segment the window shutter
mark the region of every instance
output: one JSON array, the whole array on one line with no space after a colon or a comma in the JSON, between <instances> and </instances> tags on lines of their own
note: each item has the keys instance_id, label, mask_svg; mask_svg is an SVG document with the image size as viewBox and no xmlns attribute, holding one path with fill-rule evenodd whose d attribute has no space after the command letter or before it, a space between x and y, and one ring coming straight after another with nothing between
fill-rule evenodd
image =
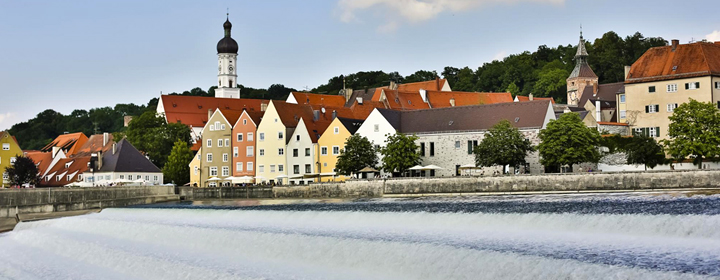
<instances>
[{"instance_id":1,"label":"window shutter","mask_svg":"<svg viewBox=\"0 0 720 280\"><path fill-rule=\"evenodd\" d=\"M468 146L467 151L468 149L468 154L472 154L473 147L472 146L472 141L468 141L468 145L466 146Z\"/></svg>"},{"instance_id":2,"label":"window shutter","mask_svg":"<svg viewBox=\"0 0 720 280\"><path fill-rule=\"evenodd\" d=\"M650 136L649 132L649 128L643 128L644 132L643 133L644 136L648 137Z\"/></svg>"},{"instance_id":3,"label":"window shutter","mask_svg":"<svg viewBox=\"0 0 720 280\"><path fill-rule=\"evenodd\" d=\"M659 105L654 105L655 107L655 112L659 112Z\"/></svg>"},{"instance_id":4,"label":"window shutter","mask_svg":"<svg viewBox=\"0 0 720 280\"><path fill-rule=\"evenodd\" d=\"M689 88L689 83L685 83L685 89L688 90Z\"/></svg>"},{"instance_id":5,"label":"window shutter","mask_svg":"<svg viewBox=\"0 0 720 280\"><path fill-rule=\"evenodd\" d=\"M649 106L645 106L645 112L648 113L649 113Z\"/></svg>"},{"instance_id":6,"label":"window shutter","mask_svg":"<svg viewBox=\"0 0 720 280\"><path fill-rule=\"evenodd\" d=\"M696 85L695 88L698 89L700 88L700 82L696 82L695 85Z\"/></svg>"},{"instance_id":7,"label":"window shutter","mask_svg":"<svg viewBox=\"0 0 720 280\"><path fill-rule=\"evenodd\" d=\"M656 137L660 137L660 127L656 127Z\"/></svg>"},{"instance_id":8,"label":"window shutter","mask_svg":"<svg viewBox=\"0 0 720 280\"><path fill-rule=\"evenodd\" d=\"M720 110L720 101L717 102L717 106Z\"/></svg>"}]
</instances>

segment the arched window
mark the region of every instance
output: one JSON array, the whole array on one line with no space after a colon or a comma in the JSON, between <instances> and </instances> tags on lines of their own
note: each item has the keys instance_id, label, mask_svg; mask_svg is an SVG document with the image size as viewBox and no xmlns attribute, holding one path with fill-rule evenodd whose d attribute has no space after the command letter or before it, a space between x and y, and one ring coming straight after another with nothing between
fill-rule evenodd
<instances>
[{"instance_id":1,"label":"arched window","mask_svg":"<svg viewBox=\"0 0 720 280\"><path fill-rule=\"evenodd\" d=\"M233 81L231 80L229 80L229 87L231 87L232 89L233 85Z\"/></svg>"}]
</instances>

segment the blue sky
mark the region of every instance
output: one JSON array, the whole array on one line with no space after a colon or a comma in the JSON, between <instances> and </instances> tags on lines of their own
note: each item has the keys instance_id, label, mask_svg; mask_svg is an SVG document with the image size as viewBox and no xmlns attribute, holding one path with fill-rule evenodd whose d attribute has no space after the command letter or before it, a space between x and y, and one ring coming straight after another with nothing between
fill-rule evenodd
<instances>
[{"instance_id":1,"label":"blue sky","mask_svg":"<svg viewBox=\"0 0 720 280\"><path fill-rule=\"evenodd\" d=\"M405 76L419 69L440 71L446 66L476 68L486 62L543 45L577 44L579 24L583 25L586 38L593 39L612 29L624 37L638 31L647 36L659 36L684 42L694 39L720 40L720 19L717 15L717 2L709 0L665 1L571 0L349 0L285 1L29 1L1 0L0 8L0 129L9 128L12 124L29 119L45 109L53 109L68 115L73 109L87 109L123 103L144 103L160 94L200 87L207 90L216 80L216 43L222 37L226 8L230 9L234 38L239 42L238 81L246 86L265 87L277 82L296 89L312 88L337 75L370 70L398 71Z\"/></svg>"}]
</instances>

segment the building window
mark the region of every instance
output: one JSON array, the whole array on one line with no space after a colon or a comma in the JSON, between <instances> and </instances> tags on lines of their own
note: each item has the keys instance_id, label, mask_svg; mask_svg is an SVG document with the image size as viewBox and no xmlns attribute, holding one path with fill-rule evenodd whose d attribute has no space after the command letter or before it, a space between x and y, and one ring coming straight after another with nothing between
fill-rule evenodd
<instances>
[{"instance_id":1,"label":"building window","mask_svg":"<svg viewBox=\"0 0 720 280\"><path fill-rule=\"evenodd\" d=\"M2 148L2 150L6 150L6 151L10 149L10 144L8 143L3 143Z\"/></svg>"},{"instance_id":2,"label":"building window","mask_svg":"<svg viewBox=\"0 0 720 280\"><path fill-rule=\"evenodd\" d=\"M229 139L225 139L225 145L226 147L230 147L230 140Z\"/></svg>"},{"instance_id":3,"label":"building window","mask_svg":"<svg viewBox=\"0 0 720 280\"><path fill-rule=\"evenodd\" d=\"M339 134L339 127L334 127L334 134Z\"/></svg>"},{"instance_id":4,"label":"building window","mask_svg":"<svg viewBox=\"0 0 720 280\"><path fill-rule=\"evenodd\" d=\"M640 136L653 137L659 137L660 135L660 128L658 127L653 127L647 128L635 128L634 131L634 135Z\"/></svg>"},{"instance_id":5,"label":"building window","mask_svg":"<svg viewBox=\"0 0 720 280\"><path fill-rule=\"evenodd\" d=\"M270 165L270 173L275 173L275 165Z\"/></svg>"},{"instance_id":6,"label":"building window","mask_svg":"<svg viewBox=\"0 0 720 280\"><path fill-rule=\"evenodd\" d=\"M621 119L625 119L626 117L626 112L625 110L621 110L619 114Z\"/></svg>"},{"instance_id":7,"label":"building window","mask_svg":"<svg viewBox=\"0 0 720 280\"><path fill-rule=\"evenodd\" d=\"M259 133L259 141L264 141L265 137L265 133Z\"/></svg>"},{"instance_id":8,"label":"building window","mask_svg":"<svg viewBox=\"0 0 720 280\"><path fill-rule=\"evenodd\" d=\"M677 84L671 84L667 85L667 92L677 92L678 89Z\"/></svg>"},{"instance_id":9,"label":"building window","mask_svg":"<svg viewBox=\"0 0 720 280\"><path fill-rule=\"evenodd\" d=\"M715 89L720 89L720 81L718 81L714 83L715 87Z\"/></svg>"},{"instance_id":10,"label":"building window","mask_svg":"<svg viewBox=\"0 0 720 280\"><path fill-rule=\"evenodd\" d=\"M278 155L284 155L284 148L279 148L278 151Z\"/></svg>"},{"instance_id":11,"label":"building window","mask_svg":"<svg viewBox=\"0 0 720 280\"><path fill-rule=\"evenodd\" d=\"M217 167L210 167L210 175L213 176L217 176L218 174L218 172Z\"/></svg>"},{"instance_id":12,"label":"building window","mask_svg":"<svg viewBox=\"0 0 720 280\"><path fill-rule=\"evenodd\" d=\"M215 122L215 130L219 130L220 128L220 122Z\"/></svg>"},{"instance_id":13,"label":"building window","mask_svg":"<svg viewBox=\"0 0 720 280\"><path fill-rule=\"evenodd\" d=\"M195 166L194 169L194 175L198 175L199 171L199 170L198 166Z\"/></svg>"},{"instance_id":14,"label":"building window","mask_svg":"<svg viewBox=\"0 0 720 280\"><path fill-rule=\"evenodd\" d=\"M207 185L211 188L213 188L217 187L217 183L213 182L212 182Z\"/></svg>"},{"instance_id":15,"label":"building window","mask_svg":"<svg viewBox=\"0 0 720 280\"><path fill-rule=\"evenodd\" d=\"M321 155L327 155L328 150L326 146L322 146L324 147L321 147ZM719 103L720 105L720 102Z\"/></svg>"},{"instance_id":16,"label":"building window","mask_svg":"<svg viewBox=\"0 0 720 280\"><path fill-rule=\"evenodd\" d=\"M229 167L227 166L223 166L222 169L222 176L226 177L229 176Z\"/></svg>"},{"instance_id":17,"label":"building window","mask_svg":"<svg viewBox=\"0 0 720 280\"><path fill-rule=\"evenodd\" d=\"M278 172L284 172L284 165L278 165Z\"/></svg>"},{"instance_id":18,"label":"building window","mask_svg":"<svg viewBox=\"0 0 720 280\"><path fill-rule=\"evenodd\" d=\"M207 139L207 147L212 147L212 140L211 139Z\"/></svg>"},{"instance_id":19,"label":"building window","mask_svg":"<svg viewBox=\"0 0 720 280\"><path fill-rule=\"evenodd\" d=\"M455 148L458 149L461 147L461 142L459 141L455 141Z\"/></svg>"},{"instance_id":20,"label":"building window","mask_svg":"<svg viewBox=\"0 0 720 280\"><path fill-rule=\"evenodd\" d=\"M8 179L9 181L9 174L6 172L4 172L3 175L3 180L7 181Z\"/></svg>"},{"instance_id":21,"label":"building window","mask_svg":"<svg viewBox=\"0 0 720 280\"><path fill-rule=\"evenodd\" d=\"M620 103L625 103L626 101L625 102L626 98L625 100L626 96L623 94L621 95L620 96Z\"/></svg>"},{"instance_id":22,"label":"building window","mask_svg":"<svg viewBox=\"0 0 720 280\"><path fill-rule=\"evenodd\" d=\"M209 128L210 131L214 131L214 125L210 125Z\"/></svg>"},{"instance_id":23,"label":"building window","mask_svg":"<svg viewBox=\"0 0 720 280\"><path fill-rule=\"evenodd\" d=\"M229 158L227 153L224 153L223 156L223 162L228 162L228 158Z\"/></svg>"},{"instance_id":24,"label":"building window","mask_svg":"<svg viewBox=\"0 0 720 280\"><path fill-rule=\"evenodd\" d=\"M258 172L263 173L264 171L264 165L259 165L258 168Z\"/></svg>"},{"instance_id":25,"label":"building window","mask_svg":"<svg viewBox=\"0 0 720 280\"><path fill-rule=\"evenodd\" d=\"M120 175L119 178L121 179L125 179L125 176L124 175Z\"/></svg>"},{"instance_id":26,"label":"building window","mask_svg":"<svg viewBox=\"0 0 720 280\"><path fill-rule=\"evenodd\" d=\"M224 124L221 125L221 130L225 130L226 129L226 125Z\"/></svg>"},{"instance_id":27,"label":"building window","mask_svg":"<svg viewBox=\"0 0 720 280\"><path fill-rule=\"evenodd\" d=\"M247 120L245 119L243 119L243 125L247 125Z\"/></svg>"},{"instance_id":28,"label":"building window","mask_svg":"<svg viewBox=\"0 0 720 280\"><path fill-rule=\"evenodd\" d=\"M242 142L243 140L243 134L241 133L237 133L237 140L238 142Z\"/></svg>"},{"instance_id":29,"label":"building window","mask_svg":"<svg viewBox=\"0 0 720 280\"><path fill-rule=\"evenodd\" d=\"M145 181L150 181L150 176L148 175L145 176Z\"/></svg>"},{"instance_id":30,"label":"building window","mask_svg":"<svg viewBox=\"0 0 720 280\"><path fill-rule=\"evenodd\" d=\"M157 182L158 180L158 176L156 175L155 174L153 178L154 180L155 181Z\"/></svg>"},{"instance_id":31,"label":"building window","mask_svg":"<svg viewBox=\"0 0 720 280\"><path fill-rule=\"evenodd\" d=\"M300 172L299 165L293 165L293 174L299 174Z\"/></svg>"},{"instance_id":32,"label":"building window","mask_svg":"<svg viewBox=\"0 0 720 280\"><path fill-rule=\"evenodd\" d=\"M656 91L656 87L654 86L649 86L648 88L648 92L651 93L657 92Z\"/></svg>"},{"instance_id":33,"label":"building window","mask_svg":"<svg viewBox=\"0 0 720 280\"><path fill-rule=\"evenodd\" d=\"M430 147L430 155L432 158L435 154L434 147L434 142L430 142L429 149Z\"/></svg>"},{"instance_id":34,"label":"building window","mask_svg":"<svg viewBox=\"0 0 720 280\"><path fill-rule=\"evenodd\" d=\"M237 162L236 165L236 171L240 172L243 171L243 162Z\"/></svg>"},{"instance_id":35,"label":"building window","mask_svg":"<svg viewBox=\"0 0 720 280\"><path fill-rule=\"evenodd\" d=\"M688 90L692 90L699 89L700 87L700 83L698 82L693 82L689 83L686 83L685 85L685 89Z\"/></svg>"},{"instance_id":36,"label":"building window","mask_svg":"<svg viewBox=\"0 0 720 280\"><path fill-rule=\"evenodd\" d=\"M238 157L239 155L238 151L238 147L233 147L233 157Z\"/></svg>"},{"instance_id":37,"label":"building window","mask_svg":"<svg viewBox=\"0 0 720 280\"><path fill-rule=\"evenodd\" d=\"M646 113L655 113L659 111L659 105L649 105L645 106Z\"/></svg>"},{"instance_id":38,"label":"building window","mask_svg":"<svg viewBox=\"0 0 720 280\"><path fill-rule=\"evenodd\" d=\"M296 135L296 141L300 141L300 135Z\"/></svg>"},{"instance_id":39,"label":"building window","mask_svg":"<svg viewBox=\"0 0 720 280\"><path fill-rule=\"evenodd\" d=\"M252 157L254 154L254 146L249 146L247 147L246 148L246 156L248 157Z\"/></svg>"},{"instance_id":40,"label":"building window","mask_svg":"<svg viewBox=\"0 0 720 280\"><path fill-rule=\"evenodd\" d=\"M467 148L468 149L467 151L469 155L473 154L473 152L474 148L478 145L478 141L476 140L468 140L467 145L468 143Z\"/></svg>"},{"instance_id":41,"label":"building window","mask_svg":"<svg viewBox=\"0 0 720 280\"><path fill-rule=\"evenodd\" d=\"M218 143L217 146L219 147L223 147L223 140L222 139L218 139Z\"/></svg>"},{"instance_id":42,"label":"building window","mask_svg":"<svg viewBox=\"0 0 720 280\"><path fill-rule=\"evenodd\" d=\"M374 127L374 132L379 132L379 124L375 124Z\"/></svg>"},{"instance_id":43,"label":"building window","mask_svg":"<svg viewBox=\"0 0 720 280\"><path fill-rule=\"evenodd\" d=\"M425 154L425 143L423 142L424 143L420 143L420 156L423 156L424 158Z\"/></svg>"},{"instance_id":44,"label":"building window","mask_svg":"<svg viewBox=\"0 0 720 280\"><path fill-rule=\"evenodd\" d=\"M283 132L278 132L278 140L280 140L284 139L284 135Z\"/></svg>"},{"instance_id":45,"label":"building window","mask_svg":"<svg viewBox=\"0 0 720 280\"><path fill-rule=\"evenodd\" d=\"M293 149L293 157L298 157L298 149Z\"/></svg>"},{"instance_id":46,"label":"building window","mask_svg":"<svg viewBox=\"0 0 720 280\"><path fill-rule=\"evenodd\" d=\"M212 153L208 153L207 156L206 162L212 162L213 158L213 157Z\"/></svg>"},{"instance_id":47,"label":"building window","mask_svg":"<svg viewBox=\"0 0 720 280\"><path fill-rule=\"evenodd\" d=\"M309 173L313 172L311 170L311 164L305 164L305 173Z\"/></svg>"},{"instance_id":48,"label":"building window","mask_svg":"<svg viewBox=\"0 0 720 280\"><path fill-rule=\"evenodd\" d=\"M658 136L656 132L657 132L656 128L655 127L651 127L649 130L649 133L650 137L656 137Z\"/></svg>"},{"instance_id":49,"label":"building window","mask_svg":"<svg viewBox=\"0 0 720 280\"><path fill-rule=\"evenodd\" d=\"M259 156L264 156L265 152L265 150L263 149L259 149Z\"/></svg>"},{"instance_id":50,"label":"building window","mask_svg":"<svg viewBox=\"0 0 720 280\"><path fill-rule=\"evenodd\" d=\"M311 153L311 149L309 148L305 148L305 156L308 157L309 157Z\"/></svg>"},{"instance_id":51,"label":"building window","mask_svg":"<svg viewBox=\"0 0 720 280\"><path fill-rule=\"evenodd\" d=\"M333 145L332 150L333 155L339 155L339 146L334 146Z\"/></svg>"},{"instance_id":52,"label":"building window","mask_svg":"<svg viewBox=\"0 0 720 280\"><path fill-rule=\"evenodd\" d=\"M247 162L247 171L253 171L253 162Z\"/></svg>"},{"instance_id":53,"label":"building window","mask_svg":"<svg viewBox=\"0 0 720 280\"><path fill-rule=\"evenodd\" d=\"M674 112L674 111L678 106L678 104L676 103L669 103L671 104L667 104L667 112L672 112L670 113Z\"/></svg>"},{"instance_id":54,"label":"building window","mask_svg":"<svg viewBox=\"0 0 720 280\"><path fill-rule=\"evenodd\" d=\"M247 133L247 141L249 142L253 141L253 133Z\"/></svg>"}]
</instances>

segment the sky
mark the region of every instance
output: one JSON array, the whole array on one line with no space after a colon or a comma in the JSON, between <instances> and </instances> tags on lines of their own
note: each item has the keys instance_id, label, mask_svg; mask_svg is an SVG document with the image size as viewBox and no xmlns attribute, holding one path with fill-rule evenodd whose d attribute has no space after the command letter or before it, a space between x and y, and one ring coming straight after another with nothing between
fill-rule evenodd
<instances>
[{"instance_id":1,"label":"sky","mask_svg":"<svg viewBox=\"0 0 720 280\"><path fill-rule=\"evenodd\" d=\"M0 131L32 117L49 108L67 115L75 109L87 109L125 103L145 104L162 93L179 92L199 87L206 90L216 82L217 64L216 44L223 36L222 26L228 10L233 24L232 36L239 43L238 82L246 86L264 88L277 83L301 90L313 88L338 75L372 70L395 71L407 76L418 70L437 70L439 74L445 66L477 68L484 63L516 53L536 50L539 45L555 46L577 44L581 24L586 39L593 40L610 30L624 37L638 31L648 37L662 37L666 39L720 41L720 19L717 15L717 0L655 1L587 0L356 0L174 1L164 0L110 1L0 0Z\"/></svg>"}]
</instances>

